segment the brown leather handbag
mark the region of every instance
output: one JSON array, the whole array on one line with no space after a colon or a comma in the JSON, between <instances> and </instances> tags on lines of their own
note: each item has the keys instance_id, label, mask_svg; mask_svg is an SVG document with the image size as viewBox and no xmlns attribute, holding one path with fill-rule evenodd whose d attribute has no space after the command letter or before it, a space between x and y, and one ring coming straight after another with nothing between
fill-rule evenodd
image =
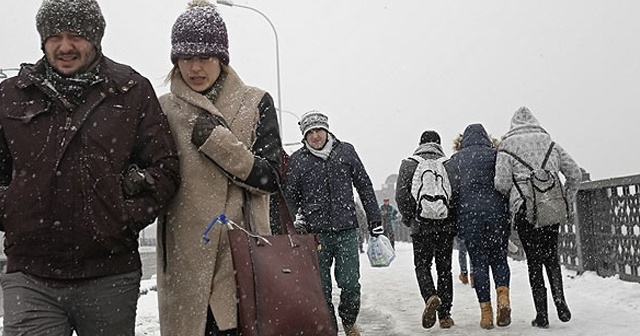
<instances>
[{"instance_id":1,"label":"brown leather handbag","mask_svg":"<svg viewBox=\"0 0 640 336\"><path fill-rule=\"evenodd\" d=\"M333 320L323 293L318 262L315 235L297 235L290 218L283 223L283 235L261 237L238 227L229 231L229 236L233 262L236 273L238 304L238 330L240 336L288 336L299 335L324 336L337 335L337 328ZM274 195L279 198L283 217L289 215L281 193Z\"/></svg>"}]
</instances>

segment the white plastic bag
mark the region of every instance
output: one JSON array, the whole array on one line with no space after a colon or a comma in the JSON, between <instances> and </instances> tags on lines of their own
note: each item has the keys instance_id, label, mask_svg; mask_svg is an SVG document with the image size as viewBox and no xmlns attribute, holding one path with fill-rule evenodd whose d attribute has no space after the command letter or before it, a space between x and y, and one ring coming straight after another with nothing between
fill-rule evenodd
<instances>
[{"instance_id":1,"label":"white plastic bag","mask_svg":"<svg viewBox=\"0 0 640 336\"><path fill-rule=\"evenodd\" d=\"M369 260L372 267L387 267L394 260L396 256L395 251L392 246L389 239L385 235L380 235L377 237L371 237L368 244L367 251L367 255Z\"/></svg>"}]
</instances>

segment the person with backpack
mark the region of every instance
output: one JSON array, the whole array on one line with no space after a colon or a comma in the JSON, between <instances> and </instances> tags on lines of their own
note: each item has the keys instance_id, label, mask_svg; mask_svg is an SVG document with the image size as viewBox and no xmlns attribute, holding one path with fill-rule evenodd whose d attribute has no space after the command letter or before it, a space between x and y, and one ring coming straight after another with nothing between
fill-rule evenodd
<instances>
[{"instance_id":1,"label":"person with backpack","mask_svg":"<svg viewBox=\"0 0 640 336\"><path fill-rule=\"evenodd\" d=\"M458 228L458 235L466 244L473 267L474 287L481 311L480 327L484 329L494 328L490 286L491 288L490 269L492 274L497 296L496 315L496 325L505 327L511 323L511 311L509 295L510 271L507 259L507 249L510 230L508 207L508 199L494 188L494 171L497 152L489 135L481 124L470 124L458 140L454 141L454 155L445 163L452 188L451 209L454 213Z\"/></svg>"},{"instance_id":2,"label":"person with backpack","mask_svg":"<svg viewBox=\"0 0 640 336\"><path fill-rule=\"evenodd\" d=\"M513 227L517 232L523 245L527 261L529 280L537 317L530 323L535 327L548 328L549 324L547 308L547 289L544 282L543 267L545 268L559 319L563 322L568 322L572 317L564 296L561 269L558 254L558 238L560 226L567 223L569 210L568 206L573 203L581 178L580 168L567 152L554 141L527 107L521 107L512 116L510 129L502 138L496 161L494 184L497 190L509 197L510 214ZM564 188L558 178L558 173L562 173L566 180Z\"/></svg>"},{"instance_id":3,"label":"person with backpack","mask_svg":"<svg viewBox=\"0 0 640 336\"><path fill-rule=\"evenodd\" d=\"M290 158L285 180L285 198L292 214L301 213L301 221L306 227L302 230L316 235L318 242L318 256L322 283L325 296L331 315L337 323L332 296L332 286L331 270L334 265L335 280L341 291L338 313L347 336L360 336L356 321L360 308L361 293L360 276L360 266L357 211L354 196L354 187L357 192L365 212L369 231L372 237L382 233L381 215L372 183L353 145L339 140L329 129L328 116L318 111L309 111L302 116L299 124L303 139L304 146L293 153Z\"/></svg>"},{"instance_id":4,"label":"person with backpack","mask_svg":"<svg viewBox=\"0 0 640 336\"><path fill-rule=\"evenodd\" d=\"M448 177L443 163L446 158L440 143L440 136L436 131L428 130L421 134L419 145L412 156L403 160L400 167L396 188L396 203L401 214L403 224L411 228L411 235L413 246L415 271L421 295L425 302L422 318L422 327L429 329L436 323L436 311L441 328L449 328L455 324L451 316L453 296L452 261L453 241L456 231L455 223L448 215L449 200L451 193ZM437 287L431 273L431 264L435 260L437 275Z\"/></svg>"}]
</instances>

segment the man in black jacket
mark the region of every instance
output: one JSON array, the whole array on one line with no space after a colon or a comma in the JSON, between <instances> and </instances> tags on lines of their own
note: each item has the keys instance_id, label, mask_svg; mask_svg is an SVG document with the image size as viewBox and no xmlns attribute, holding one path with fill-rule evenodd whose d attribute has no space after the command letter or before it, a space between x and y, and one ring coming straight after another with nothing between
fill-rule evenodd
<instances>
[{"instance_id":1,"label":"man in black jacket","mask_svg":"<svg viewBox=\"0 0 640 336\"><path fill-rule=\"evenodd\" d=\"M80 336L95 335L134 335L136 311L141 274L141 263L138 251L138 234L164 210L180 184L178 155L168 124L149 81L130 67L113 62L102 54L101 43L106 24L96 0L46 0L38 11L36 21L44 57L34 65L23 65L19 75L0 83L0 216L5 236L7 271L1 276L4 299L4 335L70 335L73 331Z\"/></svg>"},{"instance_id":2,"label":"man in black jacket","mask_svg":"<svg viewBox=\"0 0 640 336\"><path fill-rule=\"evenodd\" d=\"M300 213L305 224L305 231L316 234L319 240L318 255L325 297L333 316L331 267L335 260L335 273L337 285L341 290L338 312L347 336L356 336L360 335L355 323L360 307L359 261L356 207L352 188L356 188L365 211L370 232L381 225L381 218L372 184L366 171L354 148L351 144L339 141L329 130L328 117L317 111L311 111L302 116L300 123L304 146L291 155L285 181L285 196L292 213Z\"/></svg>"},{"instance_id":3,"label":"man in black jacket","mask_svg":"<svg viewBox=\"0 0 640 336\"><path fill-rule=\"evenodd\" d=\"M422 317L422 324L424 328L430 328L435 324L437 311L441 328L450 328L454 323L450 313L453 296L453 284L451 268L453 245L453 239L456 233L455 223L450 218L440 219L421 220L417 218L417 204L416 199L412 194L412 184L414 173L419 163L411 157L402 161L399 171L399 175L396 187L396 203L401 214L403 224L411 228L411 236L413 244L415 271L421 294L426 303ZM428 160L442 160L445 156L440 143L440 138L437 132L428 130L421 135L419 145L412 155ZM434 257L437 271L437 289L431 274L431 267Z\"/></svg>"}]
</instances>

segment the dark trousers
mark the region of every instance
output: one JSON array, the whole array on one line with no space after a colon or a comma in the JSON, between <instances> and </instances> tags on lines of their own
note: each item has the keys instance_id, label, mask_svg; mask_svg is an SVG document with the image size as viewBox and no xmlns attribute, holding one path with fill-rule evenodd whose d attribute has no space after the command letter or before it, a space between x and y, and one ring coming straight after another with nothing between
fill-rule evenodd
<instances>
[{"instance_id":1,"label":"dark trousers","mask_svg":"<svg viewBox=\"0 0 640 336\"><path fill-rule=\"evenodd\" d=\"M453 298L452 263L453 239L455 234L447 232L426 233L422 232L412 234L415 272L421 295L425 301L433 295L438 295L442 303L438 311L438 315L440 319L449 316L452 305ZM437 289L431 273L431 267L435 257L435 261L437 274Z\"/></svg>"},{"instance_id":2,"label":"dark trousers","mask_svg":"<svg viewBox=\"0 0 640 336\"><path fill-rule=\"evenodd\" d=\"M62 286L44 282L31 276L19 272L6 274L2 274L1 278L4 300L4 321L3 336L17 335L38 336L42 335L71 336L74 330L78 336L134 336L137 304L141 275L140 270L129 273L97 278Z\"/></svg>"},{"instance_id":3,"label":"dark trousers","mask_svg":"<svg viewBox=\"0 0 640 336\"><path fill-rule=\"evenodd\" d=\"M537 313L547 313L547 289L544 282L543 267L545 268L550 285L553 298L556 305L565 305L561 268L558 255L558 244L559 224L539 228L535 228L525 220L521 213L516 217L518 234L523 246L527 260L529 280L534 303Z\"/></svg>"},{"instance_id":4,"label":"dark trousers","mask_svg":"<svg viewBox=\"0 0 640 336\"><path fill-rule=\"evenodd\" d=\"M334 263L335 280L340 291L340 302L338 308L338 313L344 325L351 325L355 324L360 309L361 297L361 286L359 282L360 275L359 268L358 238L356 229L350 229L337 232L325 233L317 234L321 244L318 249L318 255L321 277L325 298L334 321L336 321L334 306L332 302L332 290L331 267Z\"/></svg>"}]
</instances>

